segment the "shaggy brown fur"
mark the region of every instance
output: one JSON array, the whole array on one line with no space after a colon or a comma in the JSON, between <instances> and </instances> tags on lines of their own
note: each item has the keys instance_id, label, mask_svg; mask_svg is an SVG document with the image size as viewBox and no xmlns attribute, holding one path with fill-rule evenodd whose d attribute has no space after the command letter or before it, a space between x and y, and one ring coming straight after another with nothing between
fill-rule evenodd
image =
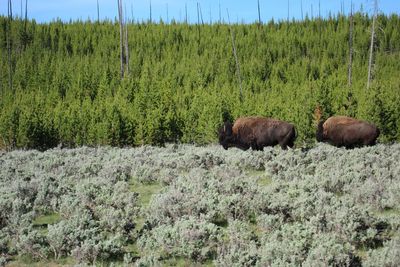
<instances>
[{"instance_id":1,"label":"shaggy brown fur","mask_svg":"<svg viewBox=\"0 0 400 267\"><path fill-rule=\"evenodd\" d=\"M284 149L288 147L293 147L296 136L295 128L292 124L274 119L261 117L243 117L237 119L233 125L227 122L219 129L219 143L226 149L233 146L245 150L249 149L250 147L254 150L262 150L266 146L273 146L279 144Z\"/></svg>"},{"instance_id":2,"label":"shaggy brown fur","mask_svg":"<svg viewBox=\"0 0 400 267\"><path fill-rule=\"evenodd\" d=\"M335 146L339 147L343 146L347 148L351 148L356 147L367 145L374 145L380 133L378 128L374 125L370 123L349 117L343 116L336 116L328 118L325 122L321 121L318 126L316 137L317 141L322 142L327 142Z\"/></svg>"},{"instance_id":3,"label":"shaggy brown fur","mask_svg":"<svg viewBox=\"0 0 400 267\"><path fill-rule=\"evenodd\" d=\"M327 136L330 130L331 130L338 125L347 125L354 124L360 122L359 120L350 117L344 116L333 116L335 117L331 117L326 120L323 125L324 132L323 132L325 136Z\"/></svg>"}]
</instances>

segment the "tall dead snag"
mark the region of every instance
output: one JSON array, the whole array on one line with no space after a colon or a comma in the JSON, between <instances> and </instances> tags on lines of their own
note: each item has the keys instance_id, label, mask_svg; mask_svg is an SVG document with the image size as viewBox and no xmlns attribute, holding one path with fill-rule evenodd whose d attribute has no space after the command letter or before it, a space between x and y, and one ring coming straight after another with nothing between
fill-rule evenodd
<instances>
[{"instance_id":1,"label":"tall dead snag","mask_svg":"<svg viewBox=\"0 0 400 267\"><path fill-rule=\"evenodd\" d=\"M300 2L301 8L301 16L302 22L304 20L303 13L303 9L302 0L301 0L301 4Z\"/></svg>"},{"instance_id":2,"label":"tall dead snag","mask_svg":"<svg viewBox=\"0 0 400 267\"><path fill-rule=\"evenodd\" d=\"M119 16L120 34L120 57L121 79L125 77L123 76L129 74L129 57L128 36L128 31L126 21L126 16L124 20L122 4L122 0L118 0L118 12ZM126 11L126 5L125 7L125 13Z\"/></svg>"},{"instance_id":3,"label":"tall dead snag","mask_svg":"<svg viewBox=\"0 0 400 267\"><path fill-rule=\"evenodd\" d=\"M377 5L377 0L375 0L374 3L374 12L373 19L371 36L370 51L368 69L368 76L367 85L367 89L369 89L372 77L371 72L372 72L373 56L374 41L375 35L375 26L377 14L378 4Z\"/></svg>"},{"instance_id":4,"label":"tall dead snag","mask_svg":"<svg viewBox=\"0 0 400 267\"><path fill-rule=\"evenodd\" d=\"M220 24L222 22L221 17L222 19L221 12L221 5L219 0L219 22Z\"/></svg>"},{"instance_id":5,"label":"tall dead snag","mask_svg":"<svg viewBox=\"0 0 400 267\"><path fill-rule=\"evenodd\" d=\"M234 57L235 57L236 66L238 79L240 91L240 96L239 94L240 100L240 102L243 102L243 97L242 82L240 68L239 59L238 61L237 51L235 43L234 30L233 32L232 26L230 23L230 19L228 9L227 10L228 22L231 35L232 44Z\"/></svg>"},{"instance_id":6,"label":"tall dead snag","mask_svg":"<svg viewBox=\"0 0 400 267\"><path fill-rule=\"evenodd\" d=\"M152 7L151 0L150 0L149 9L149 18L151 24L152 22Z\"/></svg>"},{"instance_id":7,"label":"tall dead snag","mask_svg":"<svg viewBox=\"0 0 400 267\"><path fill-rule=\"evenodd\" d=\"M188 21L188 16L187 7L187 3L185 3L185 22L187 25Z\"/></svg>"},{"instance_id":8,"label":"tall dead snag","mask_svg":"<svg viewBox=\"0 0 400 267\"><path fill-rule=\"evenodd\" d=\"M352 6L351 5L351 10L349 20L350 25L349 36L349 56L348 75L348 86L351 87L352 83L352 69L353 51L353 29L354 25L353 20ZM352 3L350 4L352 5Z\"/></svg>"},{"instance_id":9,"label":"tall dead snag","mask_svg":"<svg viewBox=\"0 0 400 267\"><path fill-rule=\"evenodd\" d=\"M28 8L28 0L26 0L25 3L25 16L24 27L24 31L26 35L27 33L27 22L28 10L27 12Z\"/></svg>"},{"instance_id":10,"label":"tall dead snag","mask_svg":"<svg viewBox=\"0 0 400 267\"><path fill-rule=\"evenodd\" d=\"M261 20L260 9L260 5L259 0L257 0L258 8L258 17L259 19L258 22L260 26L262 24Z\"/></svg>"},{"instance_id":11,"label":"tall dead snag","mask_svg":"<svg viewBox=\"0 0 400 267\"><path fill-rule=\"evenodd\" d=\"M290 16L289 11L290 11L289 8L290 5L289 0L287 2L287 21L289 24L289 14Z\"/></svg>"},{"instance_id":12,"label":"tall dead snag","mask_svg":"<svg viewBox=\"0 0 400 267\"><path fill-rule=\"evenodd\" d=\"M12 44L11 31L12 19L13 21L12 12L12 4L11 0L9 0L8 3L8 16L7 39L7 47L8 55L9 75L9 88L12 92L13 89L12 70Z\"/></svg>"},{"instance_id":13,"label":"tall dead snag","mask_svg":"<svg viewBox=\"0 0 400 267\"><path fill-rule=\"evenodd\" d=\"M199 10L200 14L201 24L204 25L204 23L202 11L200 3L198 3Z\"/></svg>"},{"instance_id":14,"label":"tall dead snag","mask_svg":"<svg viewBox=\"0 0 400 267\"><path fill-rule=\"evenodd\" d=\"M319 0L318 5L319 5L318 9L319 7L318 14L319 19L321 19L321 9L320 0Z\"/></svg>"},{"instance_id":15,"label":"tall dead snag","mask_svg":"<svg viewBox=\"0 0 400 267\"><path fill-rule=\"evenodd\" d=\"M129 55L128 38L128 30L126 14L126 5L125 8L125 24L124 22L125 30L125 58L126 70L126 74L129 75Z\"/></svg>"},{"instance_id":16,"label":"tall dead snag","mask_svg":"<svg viewBox=\"0 0 400 267\"><path fill-rule=\"evenodd\" d=\"M99 11L99 4L98 0L97 1L97 20L99 23L99 14L100 16Z\"/></svg>"},{"instance_id":17,"label":"tall dead snag","mask_svg":"<svg viewBox=\"0 0 400 267\"><path fill-rule=\"evenodd\" d=\"M123 40L124 39L123 37L124 33L123 28L122 9L122 0L117 0L118 2L118 13L119 17L120 33L120 68L121 80L124 76L124 57Z\"/></svg>"},{"instance_id":18,"label":"tall dead snag","mask_svg":"<svg viewBox=\"0 0 400 267\"><path fill-rule=\"evenodd\" d=\"M200 15L199 4L197 1L197 22L198 38L198 47L197 52L198 50L198 55L200 55L200 44L201 40L200 25Z\"/></svg>"}]
</instances>

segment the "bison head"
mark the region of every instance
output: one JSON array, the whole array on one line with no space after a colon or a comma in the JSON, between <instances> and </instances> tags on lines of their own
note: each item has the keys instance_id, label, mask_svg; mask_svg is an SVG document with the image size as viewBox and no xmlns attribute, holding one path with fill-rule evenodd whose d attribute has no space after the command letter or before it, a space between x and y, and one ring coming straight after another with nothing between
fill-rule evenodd
<instances>
[{"instance_id":1,"label":"bison head","mask_svg":"<svg viewBox=\"0 0 400 267\"><path fill-rule=\"evenodd\" d=\"M229 122L224 122L224 125L220 127L218 132L219 138L219 144L222 145L225 150L228 149L229 145L229 141L231 140L233 136L232 131L232 124Z\"/></svg>"}]
</instances>

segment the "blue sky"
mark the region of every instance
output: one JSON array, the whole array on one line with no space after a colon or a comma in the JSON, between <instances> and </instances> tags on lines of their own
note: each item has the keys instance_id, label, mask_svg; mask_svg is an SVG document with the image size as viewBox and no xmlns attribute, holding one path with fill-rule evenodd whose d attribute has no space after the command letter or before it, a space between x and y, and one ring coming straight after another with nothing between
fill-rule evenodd
<instances>
[{"instance_id":1,"label":"blue sky","mask_svg":"<svg viewBox=\"0 0 400 267\"><path fill-rule=\"evenodd\" d=\"M215 21L219 21L219 6L221 6L221 16L224 21L227 21L227 10L228 8L231 22L239 22L250 23L258 20L257 5L257 0L158 0L122 0L127 10L126 14L128 18L133 18L140 21L149 19L150 1L152 8L152 17L153 21L159 21L161 17L163 21L167 21L167 9L169 22L173 17L176 21L181 21L185 19L185 4L187 8L189 22L197 22L197 3L200 4L201 11L204 22ZM85 20L89 18L93 20L97 19L97 11L96 4L97 0L28 0L28 18L34 19L38 22L47 22L60 18L65 21L80 19ZM279 20L286 20L288 16L288 1L289 3L289 18L301 19L301 6L303 9L303 17L307 16L318 16L319 10L319 0L260 0L261 18L264 22L272 19ZM346 14L350 11L350 0L320 0L320 15L326 17L329 13L336 14L343 9ZM100 18L114 19L117 14L117 0L98 0L100 8ZM394 13L400 15L400 0L379 0L379 11L388 14ZM354 10L360 10L362 5L363 12L372 13L373 9L373 0L353 0ZM16 0L12 0L13 10L13 15L21 16L21 1L25 4L25 0ZM8 0L0 0L0 14L7 15L7 4Z\"/></svg>"}]
</instances>

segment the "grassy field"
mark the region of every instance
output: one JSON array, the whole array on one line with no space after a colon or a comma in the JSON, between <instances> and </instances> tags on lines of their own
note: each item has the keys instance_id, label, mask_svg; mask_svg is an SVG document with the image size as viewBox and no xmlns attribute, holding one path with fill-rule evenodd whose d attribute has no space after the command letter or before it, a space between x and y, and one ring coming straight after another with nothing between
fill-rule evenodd
<instances>
[{"instance_id":1,"label":"grassy field","mask_svg":"<svg viewBox=\"0 0 400 267\"><path fill-rule=\"evenodd\" d=\"M224 266L300 266L396 266L400 261L400 144L395 144L347 150L320 144L310 149L300 148L284 151L277 147L259 151L223 150L219 145L201 146L171 144L164 147L143 146L138 148L84 147L73 149L52 149L41 153L35 150L0 152L0 263L10 266L58 266L85 263L101 266L115 265Z\"/></svg>"}]
</instances>

